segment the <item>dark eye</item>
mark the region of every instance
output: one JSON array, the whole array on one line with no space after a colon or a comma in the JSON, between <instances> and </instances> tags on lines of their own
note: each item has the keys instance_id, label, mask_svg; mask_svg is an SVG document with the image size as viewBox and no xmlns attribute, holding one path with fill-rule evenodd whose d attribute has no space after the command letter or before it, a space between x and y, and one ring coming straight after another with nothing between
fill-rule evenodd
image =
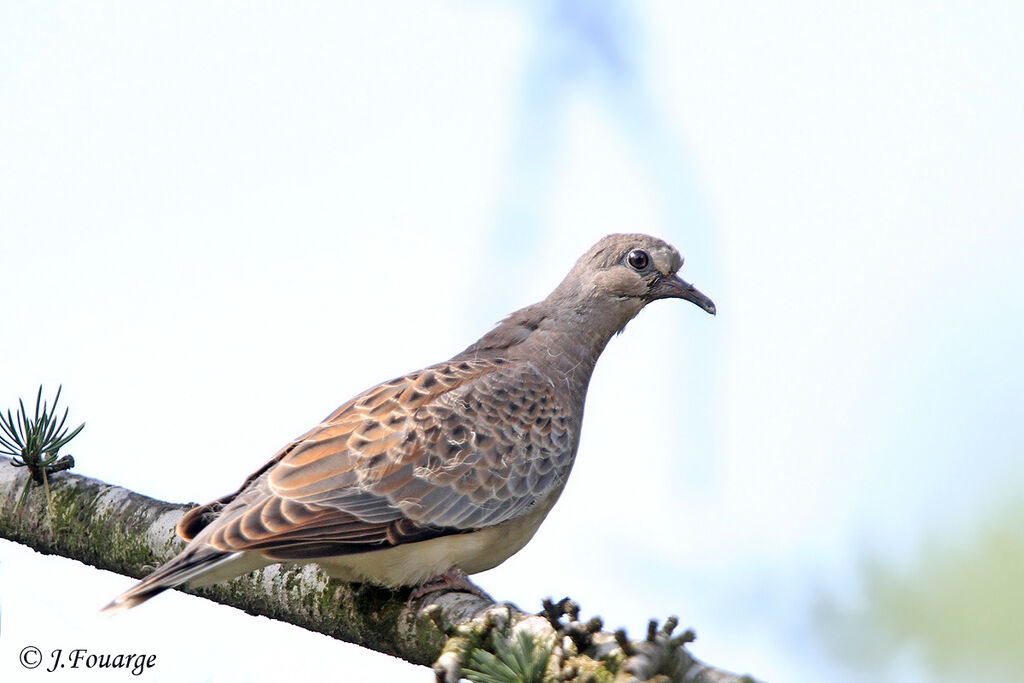
<instances>
[{"instance_id":1,"label":"dark eye","mask_svg":"<svg viewBox=\"0 0 1024 683\"><path fill-rule=\"evenodd\" d=\"M640 249L634 249L627 254L627 261L629 266L638 271L641 271L647 268L650 262L649 254L645 251Z\"/></svg>"}]
</instances>

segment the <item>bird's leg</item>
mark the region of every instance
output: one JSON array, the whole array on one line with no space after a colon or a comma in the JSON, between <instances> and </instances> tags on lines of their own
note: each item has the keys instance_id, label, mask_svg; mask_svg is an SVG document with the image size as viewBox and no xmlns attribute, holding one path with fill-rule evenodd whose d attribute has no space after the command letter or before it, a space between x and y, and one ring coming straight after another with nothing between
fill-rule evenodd
<instances>
[{"instance_id":1,"label":"bird's leg","mask_svg":"<svg viewBox=\"0 0 1024 683\"><path fill-rule=\"evenodd\" d=\"M480 587L473 583L467 574L457 566L453 566L442 574L427 581L415 588L412 592L409 599L411 601L418 599L430 593L446 589L455 589L467 592L492 602L495 600Z\"/></svg>"}]
</instances>

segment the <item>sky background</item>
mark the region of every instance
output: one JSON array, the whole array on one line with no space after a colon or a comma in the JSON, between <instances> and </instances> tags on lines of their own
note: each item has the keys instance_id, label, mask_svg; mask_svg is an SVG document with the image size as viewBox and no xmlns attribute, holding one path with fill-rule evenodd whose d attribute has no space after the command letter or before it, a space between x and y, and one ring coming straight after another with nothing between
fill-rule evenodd
<instances>
[{"instance_id":1,"label":"sky background","mask_svg":"<svg viewBox=\"0 0 1024 683\"><path fill-rule=\"evenodd\" d=\"M773 681L930 681L982 672L999 682L1022 670L1024 591L1013 568L1024 568L1024 363L1024 161L1024 14L1017 3L781 3L469 2L431 3L0 3L0 406L63 386L62 401L86 428L70 447L80 473L171 501L207 501L230 491L282 446L367 386L454 355L509 312L546 296L588 246L609 232L648 232L675 244L686 258L683 274L717 302L716 318L679 302L654 304L608 346L591 383L579 457L564 495L527 549L476 580L495 596L536 612L543 597L570 595L608 625L642 633L648 618L677 614L699 634L692 652L712 664ZM430 681L430 670L183 594L169 593L120 617L95 612L132 581L0 540L0 673L5 681L41 678L16 664L23 646L156 653L147 681L267 681L344 674L346 680ZM111 680L69 670L46 680Z\"/></svg>"}]
</instances>

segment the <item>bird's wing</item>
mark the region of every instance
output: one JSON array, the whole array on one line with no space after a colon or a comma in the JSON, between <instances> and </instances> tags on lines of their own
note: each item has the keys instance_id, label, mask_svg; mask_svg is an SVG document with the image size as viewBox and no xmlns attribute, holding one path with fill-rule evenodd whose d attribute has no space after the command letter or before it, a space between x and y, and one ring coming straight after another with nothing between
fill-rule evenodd
<instances>
[{"instance_id":1,"label":"bird's wing","mask_svg":"<svg viewBox=\"0 0 1024 683\"><path fill-rule=\"evenodd\" d=\"M275 559L298 559L351 553L495 525L520 515L564 483L574 454L575 427L559 402L553 383L530 365L492 360L452 361L379 385L342 406L317 427L283 450L269 465L253 475L237 494L200 509L178 527L189 537L201 531L206 542L223 551L258 550Z\"/></svg>"}]
</instances>

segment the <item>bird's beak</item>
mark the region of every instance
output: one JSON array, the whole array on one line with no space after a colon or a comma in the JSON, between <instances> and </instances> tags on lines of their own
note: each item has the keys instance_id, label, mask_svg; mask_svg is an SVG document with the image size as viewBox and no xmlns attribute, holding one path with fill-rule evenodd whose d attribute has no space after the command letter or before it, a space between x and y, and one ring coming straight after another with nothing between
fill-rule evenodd
<instances>
[{"instance_id":1,"label":"bird's beak","mask_svg":"<svg viewBox=\"0 0 1024 683\"><path fill-rule=\"evenodd\" d=\"M716 307L712 300L691 285L675 275L663 277L651 290L652 299L673 298L679 298L687 300L695 304L710 314L715 315Z\"/></svg>"}]
</instances>

